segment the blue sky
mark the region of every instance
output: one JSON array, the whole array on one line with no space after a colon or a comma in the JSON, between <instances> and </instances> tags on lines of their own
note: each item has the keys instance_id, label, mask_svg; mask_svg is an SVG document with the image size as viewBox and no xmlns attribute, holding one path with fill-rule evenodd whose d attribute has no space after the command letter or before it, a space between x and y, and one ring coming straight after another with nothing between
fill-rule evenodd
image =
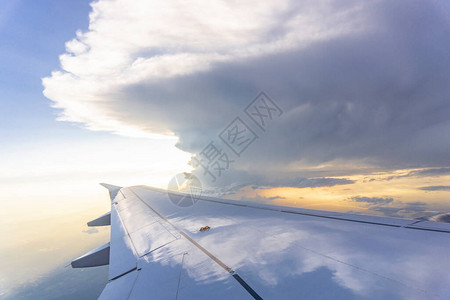
<instances>
[{"instance_id":1,"label":"blue sky","mask_svg":"<svg viewBox=\"0 0 450 300\"><path fill-rule=\"evenodd\" d=\"M11 162L14 157L8 155L14 154L19 164L21 152L24 157L32 158L33 154L39 156L39 152L45 153L52 149L59 149L62 154L64 149L84 148L87 152L95 144L100 147L109 142L118 143L128 140L104 131L93 131L85 130L82 123L62 122L56 120L61 111L52 107L52 102L43 96L42 78L50 75L52 71L60 68L59 56L66 51L65 43L74 37L77 30L88 30L90 8L89 1L35 1L31 2L19 1L2 2L0 20L0 33L2 40L0 47L0 64L1 68L0 79L0 134L2 146L0 151L4 160ZM78 159L83 160L82 155Z\"/></svg>"},{"instance_id":2,"label":"blue sky","mask_svg":"<svg viewBox=\"0 0 450 300\"><path fill-rule=\"evenodd\" d=\"M0 93L2 101L0 114L2 135L2 140L8 139L6 145L39 137L55 138L64 136L68 134L75 135L86 132L78 130L69 124L55 122L55 110L49 107L49 102L42 94L42 87L41 78L59 66L58 56L65 50L65 41L72 36L77 29L86 29L89 23L88 14L90 10L89 1L6 1L1 3L0 32L2 39L0 46L0 63L1 67L0 80Z\"/></svg>"},{"instance_id":3,"label":"blue sky","mask_svg":"<svg viewBox=\"0 0 450 300\"><path fill-rule=\"evenodd\" d=\"M84 277L102 272L90 270L82 272L63 268L72 259L109 240L109 231L100 231L94 234L86 234L85 223L108 210L108 193L97 183L110 180L120 184L130 184L148 183L163 187L173 174L185 166L188 157L174 147L175 139L133 139L122 137L103 131L92 131L84 129L82 124L56 121L60 110L51 107L51 101L43 96L42 78L60 67L59 55L65 52L65 42L75 37L76 30L88 30L90 8L89 1L1 1L0 8L0 185L3 192L0 198L2 205L0 227L0 253L4 258L0 264L0 298L6 295L28 299L33 297L37 290L49 289L48 294L64 298L64 288L75 289L69 284L62 283L55 284L55 278L61 278L60 274L80 280L78 290L82 292ZM95 284L97 293L102 290L106 276L100 276ZM77 299L75 294L67 293L64 299ZM15 293L20 287L21 295ZM161 152L168 157L161 158Z\"/></svg>"},{"instance_id":4,"label":"blue sky","mask_svg":"<svg viewBox=\"0 0 450 300\"><path fill-rule=\"evenodd\" d=\"M1 38L0 49L0 132L2 162L13 159L13 164L19 166L25 157L13 158L13 153L27 153L28 157L33 155L33 150L44 144L59 144L63 140L72 138L83 139L92 137L95 133L84 131L68 123L56 122L55 117L55 110L49 106L49 102L42 94L42 87L41 78L59 66L58 56L64 49L64 42L79 28L87 28L88 23L89 1L1 1L0 6L0 34ZM33 271L27 265L21 265L29 272L11 272L11 281L0 283L2 292L0 298L4 292L15 294L14 289L32 280L40 281L41 276L56 268L50 264L39 272ZM19 247L13 236L21 233L17 225L26 221L18 217L15 221L5 222L1 232L2 246L1 253L17 263L7 246L8 242L14 247ZM20 206L27 205L24 199L30 196L14 197L13 189L19 196L22 190L17 186L2 196L2 203L5 207L2 212L19 216L21 212L14 206L8 205L8 201L13 201ZM0 272L5 279L7 266L3 265ZM32 227L25 226L23 231L33 233ZM23 187L27 179L18 179ZM26 299L32 298L33 294L20 297ZM51 282L46 282L46 287L51 289ZM23 250L19 248L14 251L24 254ZM51 240L47 239L46 243L51 245ZM27 254L35 259L37 255ZM5 178L1 181L5 184ZM4 169L6 164L2 163Z\"/></svg>"}]
</instances>

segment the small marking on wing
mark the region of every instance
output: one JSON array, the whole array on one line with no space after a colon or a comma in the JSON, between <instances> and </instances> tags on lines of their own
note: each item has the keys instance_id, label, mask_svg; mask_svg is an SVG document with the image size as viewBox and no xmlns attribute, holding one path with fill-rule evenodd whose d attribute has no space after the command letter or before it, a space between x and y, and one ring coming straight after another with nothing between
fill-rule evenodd
<instances>
[{"instance_id":1,"label":"small marking on wing","mask_svg":"<svg viewBox=\"0 0 450 300\"><path fill-rule=\"evenodd\" d=\"M164 221L166 222L174 228L184 237L195 246L204 253L208 256L215 262L229 273L253 298L258 300L263 298L246 283L244 279L237 274L233 269L229 267L219 259L195 241L188 235L185 232L178 228L169 221L155 210L147 203L131 188L129 188L131 192L157 215ZM208 227L210 226L205 226Z\"/></svg>"},{"instance_id":2,"label":"small marking on wing","mask_svg":"<svg viewBox=\"0 0 450 300\"><path fill-rule=\"evenodd\" d=\"M199 230L200 232L205 231L211 230L210 229L210 227L208 226L203 226L205 227L201 227Z\"/></svg>"}]
</instances>

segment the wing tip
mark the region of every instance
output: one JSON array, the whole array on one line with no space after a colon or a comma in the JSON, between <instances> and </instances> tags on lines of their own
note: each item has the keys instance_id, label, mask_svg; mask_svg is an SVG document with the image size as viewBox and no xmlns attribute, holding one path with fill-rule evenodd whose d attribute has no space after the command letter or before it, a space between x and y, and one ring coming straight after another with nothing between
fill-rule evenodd
<instances>
[{"instance_id":1,"label":"wing tip","mask_svg":"<svg viewBox=\"0 0 450 300\"><path fill-rule=\"evenodd\" d=\"M110 196L111 200L113 200L115 198L122 187L109 184L105 183L101 183L99 184L107 189L108 189Z\"/></svg>"},{"instance_id":2,"label":"wing tip","mask_svg":"<svg viewBox=\"0 0 450 300\"><path fill-rule=\"evenodd\" d=\"M102 186L108 189L108 190L113 189L120 189L123 187L119 186L118 186L106 183L98 183Z\"/></svg>"}]
</instances>

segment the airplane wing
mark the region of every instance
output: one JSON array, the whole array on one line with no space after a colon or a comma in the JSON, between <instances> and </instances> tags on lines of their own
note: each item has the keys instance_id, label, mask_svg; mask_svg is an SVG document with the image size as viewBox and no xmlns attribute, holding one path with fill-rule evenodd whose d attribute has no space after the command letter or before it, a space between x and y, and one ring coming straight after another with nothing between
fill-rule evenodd
<instances>
[{"instance_id":1,"label":"airplane wing","mask_svg":"<svg viewBox=\"0 0 450 300\"><path fill-rule=\"evenodd\" d=\"M293 208L227 200L201 196L193 206L183 207L174 205L167 195L184 202L190 195L143 186L123 188L105 185L109 189L111 197L111 212L89 223L96 226L111 225L111 239L109 243L73 261L72 267L87 267L109 263L109 281L99 299L384 299L450 299L450 224L446 223L367 216Z\"/></svg>"}]
</instances>

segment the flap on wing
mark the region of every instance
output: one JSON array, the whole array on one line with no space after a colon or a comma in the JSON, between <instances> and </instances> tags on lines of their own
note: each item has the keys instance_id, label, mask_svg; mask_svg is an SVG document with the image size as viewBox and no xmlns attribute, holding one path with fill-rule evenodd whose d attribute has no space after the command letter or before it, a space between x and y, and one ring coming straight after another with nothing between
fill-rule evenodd
<instances>
[{"instance_id":1,"label":"flap on wing","mask_svg":"<svg viewBox=\"0 0 450 300\"><path fill-rule=\"evenodd\" d=\"M107 212L101 216L87 223L87 225L91 227L94 226L106 226L111 225L111 212Z\"/></svg>"},{"instance_id":2,"label":"flap on wing","mask_svg":"<svg viewBox=\"0 0 450 300\"><path fill-rule=\"evenodd\" d=\"M100 183L100 185L101 185L109 190L110 196L111 201L115 198L122 187L109 184L104 183Z\"/></svg>"},{"instance_id":3,"label":"flap on wing","mask_svg":"<svg viewBox=\"0 0 450 300\"><path fill-rule=\"evenodd\" d=\"M98 299L100 300L121 299L129 299L129 296L133 288L133 286L138 274L138 270L132 270L123 276L108 282L108 283ZM150 294L147 289L147 293L144 298L148 298Z\"/></svg>"},{"instance_id":4,"label":"flap on wing","mask_svg":"<svg viewBox=\"0 0 450 300\"><path fill-rule=\"evenodd\" d=\"M91 251L76 259L71 262L71 266L74 268L78 268L93 267L107 265L109 264L110 248L110 243L101 246Z\"/></svg>"},{"instance_id":5,"label":"flap on wing","mask_svg":"<svg viewBox=\"0 0 450 300\"><path fill-rule=\"evenodd\" d=\"M425 230L441 232L446 232L450 233L450 223L437 222L429 221L423 221L419 222L416 222L410 225L406 226L408 228Z\"/></svg>"}]
</instances>

